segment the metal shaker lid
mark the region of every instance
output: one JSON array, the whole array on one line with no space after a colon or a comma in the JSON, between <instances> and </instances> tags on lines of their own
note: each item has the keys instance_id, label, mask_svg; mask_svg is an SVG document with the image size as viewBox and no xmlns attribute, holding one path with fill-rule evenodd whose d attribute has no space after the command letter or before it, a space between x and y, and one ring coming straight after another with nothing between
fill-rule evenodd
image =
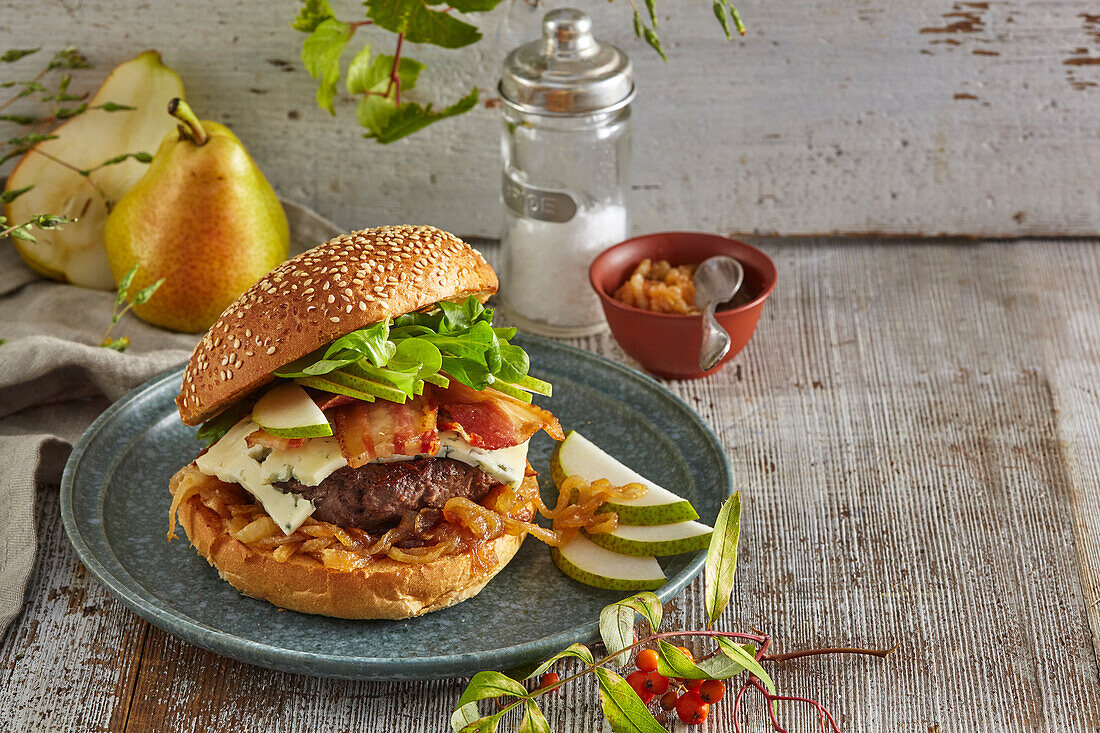
<instances>
[{"instance_id":1,"label":"metal shaker lid","mask_svg":"<svg viewBox=\"0 0 1100 733\"><path fill-rule=\"evenodd\" d=\"M588 15L576 9L564 8L548 12L542 21L543 38L514 49L505 60L499 89L504 103L525 113L550 116L571 116L610 111L626 106L635 95L631 61L623 51L611 44L598 42L592 35L592 22Z\"/></svg>"}]
</instances>

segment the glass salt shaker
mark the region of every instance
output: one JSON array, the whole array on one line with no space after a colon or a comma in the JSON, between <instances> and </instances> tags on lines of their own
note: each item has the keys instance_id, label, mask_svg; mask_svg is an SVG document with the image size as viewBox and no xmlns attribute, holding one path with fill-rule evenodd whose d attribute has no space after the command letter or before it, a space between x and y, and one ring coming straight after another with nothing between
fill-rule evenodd
<instances>
[{"instance_id":1,"label":"glass salt shaker","mask_svg":"<svg viewBox=\"0 0 1100 733\"><path fill-rule=\"evenodd\" d=\"M546 14L542 23L543 39L516 48L506 58L499 88L502 100L504 128L502 137L504 221L501 302L510 319L527 331L566 338L597 333L607 328L600 305L588 282L588 267L598 253L628 237L627 192L631 142L630 103L635 93L631 63L623 50L593 38L591 19L576 9L557 9Z\"/></svg>"}]
</instances>

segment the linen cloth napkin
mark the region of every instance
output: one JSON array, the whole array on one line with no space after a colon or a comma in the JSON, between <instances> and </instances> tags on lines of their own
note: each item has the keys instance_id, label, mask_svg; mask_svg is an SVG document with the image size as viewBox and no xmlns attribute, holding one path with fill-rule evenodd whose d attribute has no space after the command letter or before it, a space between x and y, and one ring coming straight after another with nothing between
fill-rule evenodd
<instances>
[{"instance_id":1,"label":"linen cloth napkin","mask_svg":"<svg viewBox=\"0 0 1100 733\"><path fill-rule=\"evenodd\" d=\"M86 427L113 401L162 371L187 360L200 335L174 333L153 327L128 314L113 329L112 337L129 336L133 344L123 354L98 346L112 315L115 293L84 289L40 278L25 265L9 242L0 240L0 338L7 341L0 345L0 637L22 608L25 589L36 558L34 501L37 486L57 487L70 449ZM305 207L284 202L291 233L291 254L296 254L327 240L342 230Z\"/></svg>"}]
</instances>

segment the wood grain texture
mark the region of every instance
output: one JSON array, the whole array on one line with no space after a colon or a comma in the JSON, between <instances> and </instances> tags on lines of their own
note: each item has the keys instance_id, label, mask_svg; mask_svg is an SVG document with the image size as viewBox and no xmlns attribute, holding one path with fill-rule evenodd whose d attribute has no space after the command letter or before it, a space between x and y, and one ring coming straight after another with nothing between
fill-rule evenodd
<instances>
[{"instance_id":1,"label":"wood grain texture","mask_svg":"<svg viewBox=\"0 0 1100 733\"><path fill-rule=\"evenodd\" d=\"M623 46L635 62L639 95L635 107L634 225L637 232L684 228L782 234L866 233L976 236L1087 235L1100 232L1100 201L1094 183L1100 160L1100 15L1083 0L964 0L812 0L797 4L746 0L739 5L751 31L744 40L725 41L707 2L662 2L661 35L673 61L667 65L632 35L627 3L586 2L600 36ZM94 84L108 67L148 47L159 48L184 78L190 100L201 116L226 122L239 134L281 194L309 205L349 229L398 222L434 224L450 231L495 236L500 232L498 110L486 106L387 147L361 140L351 99L340 102L334 119L313 104L315 85L297 62L302 36L288 27L296 4L288 0L258 4L197 0L186 3L133 3L126 0L18 0L0 5L0 36L20 45L77 43L100 68L76 74L79 88ZM421 101L449 103L476 84L490 101L506 50L537 35L541 13L521 0L511 0L481 22L485 38L478 46L457 53L412 46L408 53L430 65L416 94ZM393 39L364 32L380 52L390 52ZM358 3L334 2L342 17L358 17ZM14 68L36 68L32 57Z\"/></svg>"},{"instance_id":2,"label":"wood grain texture","mask_svg":"<svg viewBox=\"0 0 1100 733\"><path fill-rule=\"evenodd\" d=\"M744 502L741 552L732 608L718 625L725 630L763 629L775 634L777 651L831 644L901 647L891 659L824 658L788 662L773 671L781 690L815 696L829 704L846 731L1079 731L1100 729L1100 603L1100 392L1100 286L1100 247L1045 241L951 246L908 242L887 246L861 241L804 242L760 241L776 261L781 279L750 347L722 372L709 380L668 384L715 428L731 459ZM4 730L221 731L290 733L303 730L441 732L464 683L458 680L403 684L325 680L270 672L224 659L166 636L125 611L81 571L60 529L55 496L46 489L39 500L41 555L28 593L29 604L0 645L0 717ZM592 733L602 730L594 685L572 685L546 705L554 731ZM705 617L700 580L675 599L667 619L670 627L702 627ZM574 343L629 363L609 336L596 336ZM788 710L784 721L797 733L817 731L813 716ZM720 704L702 731L731 731L728 704ZM750 704L745 731L766 731L760 707Z\"/></svg>"}]
</instances>

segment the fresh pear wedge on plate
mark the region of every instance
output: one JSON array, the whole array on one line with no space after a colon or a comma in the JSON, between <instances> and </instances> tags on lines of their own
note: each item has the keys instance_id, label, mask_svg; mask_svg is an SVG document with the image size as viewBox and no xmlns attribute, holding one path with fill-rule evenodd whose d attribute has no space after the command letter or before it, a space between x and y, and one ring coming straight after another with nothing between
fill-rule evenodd
<instances>
[{"instance_id":1,"label":"fresh pear wedge on plate","mask_svg":"<svg viewBox=\"0 0 1100 733\"><path fill-rule=\"evenodd\" d=\"M689 501L661 487L619 462L576 431L570 431L562 442L557 445L551 458L551 476L556 486L560 487L565 478L570 475L578 475L590 482L604 477L616 486L637 482L647 486L647 492L641 498L605 503L600 511L616 512L620 525L662 525L697 520L699 516Z\"/></svg>"},{"instance_id":2,"label":"fresh pear wedge on plate","mask_svg":"<svg viewBox=\"0 0 1100 733\"><path fill-rule=\"evenodd\" d=\"M579 533L560 548L550 547L552 559L559 569L568 576L584 584L603 589L626 591L655 590L664 585L667 579L656 559L652 557L634 557L616 553L600 547Z\"/></svg>"},{"instance_id":3,"label":"fresh pear wedge on plate","mask_svg":"<svg viewBox=\"0 0 1100 733\"><path fill-rule=\"evenodd\" d=\"M708 546L712 533L712 527L693 521L672 524L643 526L620 525L609 534L588 534L587 537L594 543L612 552L632 556L662 556L693 552L704 549Z\"/></svg>"},{"instance_id":4,"label":"fresh pear wedge on plate","mask_svg":"<svg viewBox=\"0 0 1100 733\"><path fill-rule=\"evenodd\" d=\"M310 438L331 436L333 431L327 419L322 411L301 386L293 383L286 383L274 387L259 398L252 410L252 420L267 432L278 437L293 438Z\"/></svg>"},{"instance_id":5,"label":"fresh pear wedge on plate","mask_svg":"<svg viewBox=\"0 0 1100 733\"><path fill-rule=\"evenodd\" d=\"M88 103L88 110L52 131L56 138L41 142L28 151L7 179L6 192L33 187L6 206L7 220L16 224L38 214L55 214L78 220L53 231L35 232L36 242L12 240L29 267L47 277L90 288L111 289L115 286L104 245L103 228L111 206L120 200L145 173L148 166L132 159L95 170L85 177L55 159L81 170L91 169L118 155L143 152L152 154L177 122L163 112L170 99L184 95L181 77L162 63L159 52L147 51L115 68ZM94 107L109 103L137 108L110 112Z\"/></svg>"}]
</instances>

